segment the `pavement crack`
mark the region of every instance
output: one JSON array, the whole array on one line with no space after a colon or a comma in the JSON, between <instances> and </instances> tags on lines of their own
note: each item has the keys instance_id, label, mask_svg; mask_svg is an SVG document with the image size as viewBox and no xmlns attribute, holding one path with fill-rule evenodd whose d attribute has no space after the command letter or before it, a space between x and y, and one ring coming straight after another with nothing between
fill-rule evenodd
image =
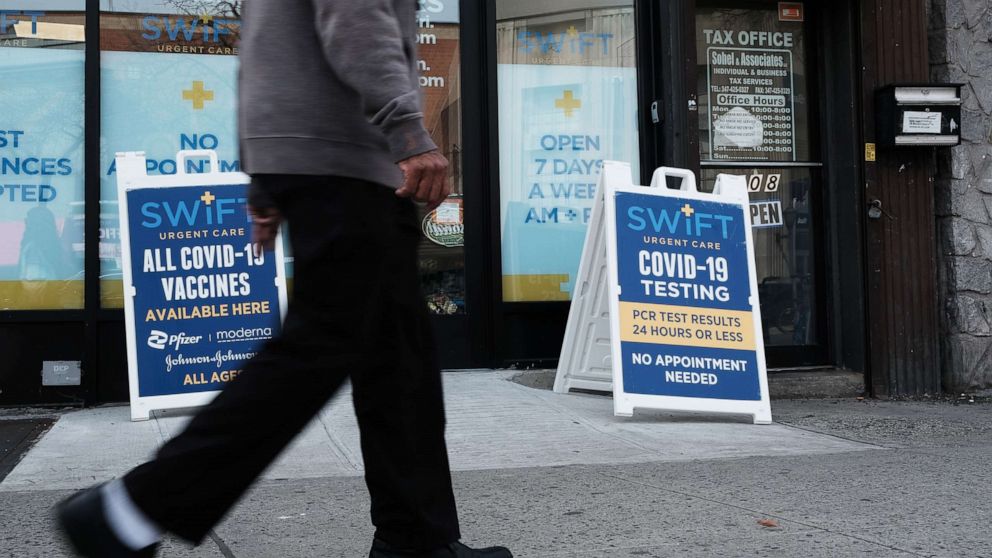
<instances>
[{"instance_id":1,"label":"pavement crack","mask_svg":"<svg viewBox=\"0 0 992 558\"><path fill-rule=\"evenodd\" d=\"M509 381L516 390L524 391L540 400L550 409L580 425L592 430L600 434L617 440L633 448L654 455L659 456L664 455L657 450L629 438L615 431L610 431L597 424L578 413L558 403L555 399L555 394L549 395L542 393L532 393L534 389Z\"/></svg>"},{"instance_id":2,"label":"pavement crack","mask_svg":"<svg viewBox=\"0 0 992 558\"><path fill-rule=\"evenodd\" d=\"M364 472L364 465L362 460L358 456L354 455L348 446L325 420L324 412L319 412L316 418L325 434L328 438L333 452L338 459L349 466L355 471L360 473Z\"/></svg>"},{"instance_id":3,"label":"pavement crack","mask_svg":"<svg viewBox=\"0 0 992 558\"><path fill-rule=\"evenodd\" d=\"M870 539L857 535L843 532L783 516L773 514L724 501L699 495L700 494L675 490L640 481L600 472L596 472L595 474L608 478L668 493L696 499L736 509L742 511L799 525L809 528L852 539L864 543L885 548L921 558L933 558L934 554L922 554L909 550Z\"/></svg>"},{"instance_id":4,"label":"pavement crack","mask_svg":"<svg viewBox=\"0 0 992 558\"><path fill-rule=\"evenodd\" d=\"M222 555L226 558L237 558L225 542L219 536L215 531L211 529L208 534L209 538L216 544L220 551Z\"/></svg>"},{"instance_id":5,"label":"pavement crack","mask_svg":"<svg viewBox=\"0 0 992 558\"><path fill-rule=\"evenodd\" d=\"M910 447L896 448L903 452L919 456L936 457L943 459L951 459L964 461L969 463L974 461L973 455L962 455L955 451L961 449L982 449L987 451L992 450L992 445L973 445L971 446L964 446Z\"/></svg>"},{"instance_id":6,"label":"pavement crack","mask_svg":"<svg viewBox=\"0 0 992 558\"><path fill-rule=\"evenodd\" d=\"M870 446L881 449L899 449L885 445L879 444L837 434L826 432L781 421L775 421L775 424L802 431L855 443Z\"/></svg>"},{"instance_id":7,"label":"pavement crack","mask_svg":"<svg viewBox=\"0 0 992 558\"><path fill-rule=\"evenodd\" d=\"M163 444L170 440L172 436L170 434L160 419L161 418L153 414L151 418L154 422L157 432L158 432L160 444Z\"/></svg>"}]
</instances>

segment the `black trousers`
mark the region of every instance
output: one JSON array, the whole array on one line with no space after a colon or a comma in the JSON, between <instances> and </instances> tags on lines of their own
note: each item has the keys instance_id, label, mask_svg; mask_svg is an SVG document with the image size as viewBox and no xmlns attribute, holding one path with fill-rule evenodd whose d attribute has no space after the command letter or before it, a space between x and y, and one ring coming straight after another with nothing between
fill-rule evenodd
<instances>
[{"instance_id":1,"label":"black trousers","mask_svg":"<svg viewBox=\"0 0 992 558\"><path fill-rule=\"evenodd\" d=\"M269 342L212 403L201 409L181 434L162 446L154 460L131 471L123 480L135 504L162 528L198 544L264 470L321 409L346 379L351 378L376 536L393 545L415 549L435 548L460 538L444 437L445 419L440 375L426 307L420 290L416 249L421 232L414 204L383 186L346 177L256 176L252 195L267 194L289 223L294 262L293 294L281 336Z\"/></svg>"}]
</instances>

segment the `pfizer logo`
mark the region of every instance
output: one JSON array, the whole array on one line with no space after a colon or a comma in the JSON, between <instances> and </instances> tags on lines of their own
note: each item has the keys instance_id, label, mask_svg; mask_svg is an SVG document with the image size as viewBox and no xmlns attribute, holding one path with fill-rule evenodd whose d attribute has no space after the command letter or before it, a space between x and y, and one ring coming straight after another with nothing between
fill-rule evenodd
<instances>
[{"instance_id":1,"label":"pfizer logo","mask_svg":"<svg viewBox=\"0 0 992 558\"><path fill-rule=\"evenodd\" d=\"M164 350L169 339L168 333L156 330L152 330L147 341L149 347L159 350Z\"/></svg>"}]
</instances>

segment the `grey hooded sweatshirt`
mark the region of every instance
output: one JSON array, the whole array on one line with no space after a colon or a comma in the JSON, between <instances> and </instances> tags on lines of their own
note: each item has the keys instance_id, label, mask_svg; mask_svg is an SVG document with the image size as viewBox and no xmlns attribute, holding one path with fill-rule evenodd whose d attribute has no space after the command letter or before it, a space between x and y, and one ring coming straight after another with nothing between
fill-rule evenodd
<instances>
[{"instance_id":1,"label":"grey hooded sweatshirt","mask_svg":"<svg viewBox=\"0 0 992 558\"><path fill-rule=\"evenodd\" d=\"M396 162L436 148L424 126L416 56L417 0L245 0L242 15L239 82L240 96L238 113L242 168L249 174L285 174L330 175L358 178L396 188L403 182Z\"/></svg>"}]
</instances>

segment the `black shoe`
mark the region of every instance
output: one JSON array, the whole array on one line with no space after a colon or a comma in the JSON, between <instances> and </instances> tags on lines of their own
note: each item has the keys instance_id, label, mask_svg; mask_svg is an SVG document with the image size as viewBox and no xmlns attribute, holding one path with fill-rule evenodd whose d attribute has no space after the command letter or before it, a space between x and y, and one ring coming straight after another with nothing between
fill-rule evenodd
<instances>
[{"instance_id":1,"label":"black shoe","mask_svg":"<svg viewBox=\"0 0 992 558\"><path fill-rule=\"evenodd\" d=\"M79 555L88 558L153 558L158 544L153 545L137 551L131 550L118 539L107 522L104 511L101 487L97 486L79 492L59 503L56 510L58 524L68 541Z\"/></svg>"},{"instance_id":2,"label":"black shoe","mask_svg":"<svg viewBox=\"0 0 992 558\"><path fill-rule=\"evenodd\" d=\"M440 548L429 551L414 551L398 549L379 539L375 538L368 558L512 558L510 551L503 547L492 547L481 549L473 549L459 542L455 542Z\"/></svg>"}]
</instances>

